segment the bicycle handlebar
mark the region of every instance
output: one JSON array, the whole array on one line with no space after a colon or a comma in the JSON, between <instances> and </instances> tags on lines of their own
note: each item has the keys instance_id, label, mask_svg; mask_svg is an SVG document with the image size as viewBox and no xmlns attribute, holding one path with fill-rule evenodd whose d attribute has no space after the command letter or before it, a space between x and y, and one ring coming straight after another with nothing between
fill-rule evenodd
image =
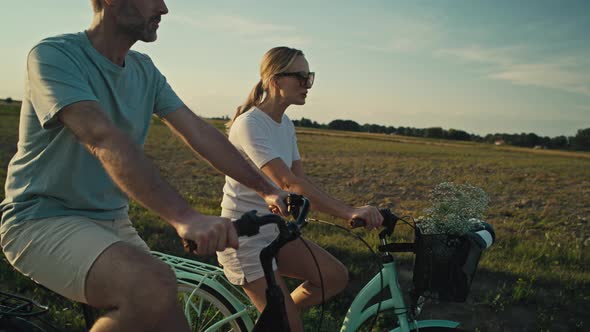
<instances>
[{"instance_id":1,"label":"bicycle handlebar","mask_svg":"<svg viewBox=\"0 0 590 332\"><path fill-rule=\"evenodd\" d=\"M258 234L261 226L269 224L275 224L280 227L287 227L288 231L292 232L300 230L304 225L305 227L307 215L309 211L309 201L303 196L291 193L286 198L284 202L286 204L289 214L296 218L296 222L287 222L279 216L274 214L269 214L261 216L257 216L257 212L255 209L244 214L238 219L232 223L237 233L238 237L245 236L252 236ZM197 250L197 244L192 240L183 239L182 241L185 252L189 253Z\"/></svg>"}]
</instances>

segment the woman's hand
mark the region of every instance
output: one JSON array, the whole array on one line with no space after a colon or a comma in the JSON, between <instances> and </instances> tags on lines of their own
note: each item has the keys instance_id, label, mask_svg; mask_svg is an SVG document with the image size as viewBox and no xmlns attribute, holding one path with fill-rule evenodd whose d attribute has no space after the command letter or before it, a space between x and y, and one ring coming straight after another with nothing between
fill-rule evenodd
<instances>
[{"instance_id":1,"label":"woman's hand","mask_svg":"<svg viewBox=\"0 0 590 332\"><path fill-rule=\"evenodd\" d=\"M355 219L356 218L364 220L366 224L365 228L371 230L380 227L383 221L383 217L376 207L366 205L368 206L358 207L353 209L352 214L349 220Z\"/></svg>"},{"instance_id":2,"label":"woman's hand","mask_svg":"<svg viewBox=\"0 0 590 332\"><path fill-rule=\"evenodd\" d=\"M289 215L288 210L285 203L289 193L278 189L276 191L270 194L264 195L263 197L270 211L275 214L281 215L285 217Z\"/></svg>"}]
</instances>

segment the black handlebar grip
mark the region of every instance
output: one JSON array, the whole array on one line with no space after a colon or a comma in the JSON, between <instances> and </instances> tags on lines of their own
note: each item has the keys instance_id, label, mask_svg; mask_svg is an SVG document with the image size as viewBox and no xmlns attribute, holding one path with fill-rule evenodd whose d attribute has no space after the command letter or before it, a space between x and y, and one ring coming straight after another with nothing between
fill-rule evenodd
<instances>
[{"instance_id":1,"label":"black handlebar grip","mask_svg":"<svg viewBox=\"0 0 590 332\"><path fill-rule=\"evenodd\" d=\"M196 242L192 240L184 239L182 239L183 248L186 253L191 253L196 252L198 247ZM238 227L242 225L239 225L235 223L237 222L231 222L232 226L237 230L238 236L243 235L248 235L250 236L248 231L243 231ZM253 212L254 214L254 218L255 216L255 211L247 213L243 216L250 217Z\"/></svg>"},{"instance_id":2,"label":"black handlebar grip","mask_svg":"<svg viewBox=\"0 0 590 332\"><path fill-rule=\"evenodd\" d=\"M366 221L363 219L358 218L354 218L348 222L351 228L357 228L366 226Z\"/></svg>"},{"instance_id":3,"label":"black handlebar grip","mask_svg":"<svg viewBox=\"0 0 590 332\"><path fill-rule=\"evenodd\" d=\"M382 225L383 227L387 227L390 225L389 224L393 223L399 219L396 215L391 212L390 209L379 209L380 214L384 217ZM354 229L355 228L363 227L366 226L366 221L363 219L357 218L353 218L349 223L350 227Z\"/></svg>"}]
</instances>

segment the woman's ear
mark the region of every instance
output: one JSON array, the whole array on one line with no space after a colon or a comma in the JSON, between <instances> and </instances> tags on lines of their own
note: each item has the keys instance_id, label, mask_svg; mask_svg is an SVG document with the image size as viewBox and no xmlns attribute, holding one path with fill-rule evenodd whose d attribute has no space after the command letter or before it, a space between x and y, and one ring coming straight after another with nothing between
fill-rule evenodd
<instances>
[{"instance_id":1,"label":"woman's ear","mask_svg":"<svg viewBox=\"0 0 590 332\"><path fill-rule=\"evenodd\" d=\"M269 86L269 90L273 90L274 89L279 90L280 88L280 86L279 81L277 77L272 77L274 78L271 78Z\"/></svg>"}]
</instances>

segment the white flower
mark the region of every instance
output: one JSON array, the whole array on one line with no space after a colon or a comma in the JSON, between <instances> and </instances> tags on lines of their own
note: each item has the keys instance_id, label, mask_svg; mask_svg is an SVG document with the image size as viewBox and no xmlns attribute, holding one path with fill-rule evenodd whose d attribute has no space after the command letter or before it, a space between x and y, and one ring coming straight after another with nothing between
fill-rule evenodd
<instances>
[{"instance_id":1,"label":"white flower","mask_svg":"<svg viewBox=\"0 0 590 332\"><path fill-rule=\"evenodd\" d=\"M418 218L417 224L420 229L422 234L446 234L459 236L472 230L481 228L483 213L487 208L489 201L487 194L480 188L467 184L456 184L448 182L444 182L437 185L431 193L431 200L432 206L425 211L427 215Z\"/></svg>"}]
</instances>

